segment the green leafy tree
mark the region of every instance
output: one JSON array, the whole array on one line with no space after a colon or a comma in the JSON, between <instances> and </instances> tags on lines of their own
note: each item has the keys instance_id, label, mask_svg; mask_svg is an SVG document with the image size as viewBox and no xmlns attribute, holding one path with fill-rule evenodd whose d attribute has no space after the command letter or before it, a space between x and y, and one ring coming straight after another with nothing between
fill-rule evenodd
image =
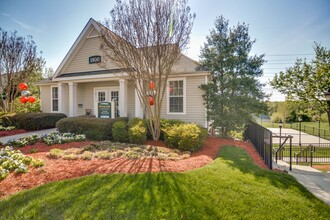
<instances>
[{"instance_id":1,"label":"green leafy tree","mask_svg":"<svg viewBox=\"0 0 330 220\"><path fill-rule=\"evenodd\" d=\"M225 127L227 131L240 129L246 123L253 118L253 114L258 114L266 112L266 104L262 101L265 95L262 91L262 85L257 78L263 74L261 67L264 62L264 55L258 56L257 55L251 56L249 54L255 41L250 39L248 32L248 26L244 23L230 28L228 25L229 21L224 19L222 16L215 20L215 27L207 37L207 41L202 48L200 58L200 68L211 69L211 73L208 83L201 86L205 93L204 98L207 110L207 118L212 121L214 127Z\"/></svg>"},{"instance_id":2,"label":"green leafy tree","mask_svg":"<svg viewBox=\"0 0 330 220\"><path fill-rule=\"evenodd\" d=\"M311 62L307 62L306 59L297 59L293 67L288 68L285 72L281 72L275 76L271 82L271 85L282 93L286 95L286 100L291 101L299 101L310 106L310 112L315 115L316 114L320 115L324 112L327 112L330 126L330 108L327 104L325 100L324 93L330 89L330 51L323 47L319 44L315 43L314 48L316 56Z\"/></svg>"}]
</instances>

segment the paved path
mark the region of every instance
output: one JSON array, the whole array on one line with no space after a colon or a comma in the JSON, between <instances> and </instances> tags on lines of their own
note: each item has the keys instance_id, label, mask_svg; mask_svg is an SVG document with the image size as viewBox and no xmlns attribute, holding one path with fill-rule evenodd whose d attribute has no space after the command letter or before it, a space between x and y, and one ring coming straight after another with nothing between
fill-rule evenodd
<instances>
[{"instance_id":1,"label":"paved path","mask_svg":"<svg viewBox=\"0 0 330 220\"><path fill-rule=\"evenodd\" d=\"M330 144L330 141L322 138L319 139L317 136L315 136L302 132L301 133L301 143L309 144L312 143L317 144L320 140L321 145L323 143ZM293 136L292 143L299 143L299 132L298 130L283 128L282 127L281 132L281 136L285 136L289 135ZM279 135L280 134L279 130L281 129L278 128L266 128L273 132L273 134ZM279 143L279 139L277 138L273 138L273 143Z\"/></svg>"},{"instance_id":2,"label":"paved path","mask_svg":"<svg viewBox=\"0 0 330 220\"><path fill-rule=\"evenodd\" d=\"M286 163L282 161L278 161L277 165L273 160L273 167L278 169L285 170L291 175L306 188L315 196L329 205L330 205L330 172L322 172L311 167L310 166L292 165L292 171L289 171L289 164Z\"/></svg>"},{"instance_id":3,"label":"paved path","mask_svg":"<svg viewBox=\"0 0 330 220\"><path fill-rule=\"evenodd\" d=\"M39 137L45 134L48 134L52 132L56 131L56 128L53 128L49 129L41 130L29 132L15 135L2 137L0 138L0 142L6 144L9 140L16 139L20 139L18 138L29 136L33 134L37 134Z\"/></svg>"}]
</instances>

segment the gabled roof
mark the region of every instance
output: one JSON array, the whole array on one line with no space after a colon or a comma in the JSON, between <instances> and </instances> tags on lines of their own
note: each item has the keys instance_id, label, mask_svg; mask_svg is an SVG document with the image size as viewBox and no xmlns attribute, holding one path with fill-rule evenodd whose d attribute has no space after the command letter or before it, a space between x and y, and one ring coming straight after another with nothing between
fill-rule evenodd
<instances>
[{"instance_id":1,"label":"gabled roof","mask_svg":"<svg viewBox=\"0 0 330 220\"><path fill-rule=\"evenodd\" d=\"M77 47L89 29L90 27L94 27L99 33L101 32L100 27L98 22L97 22L92 18L90 18L88 22L85 26L81 33L80 33L78 37L66 55L59 66L55 72L55 73L52 78L53 79L57 77L66 63Z\"/></svg>"},{"instance_id":2,"label":"gabled roof","mask_svg":"<svg viewBox=\"0 0 330 220\"><path fill-rule=\"evenodd\" d=\"M63 69L66 65L70 58L78 48L82 46L81 42L84 38L86 36L91 33L88 33L89 30L95 30L100 34L105 30L109 31L114 34L114 33L98 22L96 21L92 18L89 19L89 20L68 52L57 69L56 70L52 78L51 77L52 80L59 77L63 77L92 75L96 75L108 73L122 72L126 70L124 69L117 69L117 68L109 70L89 71L82 71L75 73L63 73L59 75ZM182 58L184 58L195 65L199 65L197 64L199 63L194 60L183 54L181 54ZM196 72L200 72L202 70L195 70Z\"/></svg>"}]
</instances>

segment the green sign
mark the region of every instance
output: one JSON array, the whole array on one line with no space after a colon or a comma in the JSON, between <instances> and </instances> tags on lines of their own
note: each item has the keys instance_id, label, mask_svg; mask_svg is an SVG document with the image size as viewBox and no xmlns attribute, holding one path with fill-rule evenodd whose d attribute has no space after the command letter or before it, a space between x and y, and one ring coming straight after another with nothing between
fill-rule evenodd
<instances>
[{"instance_id":1,"label":"green sign","mask_svg":"<svg viewBox=\"0 0 330 220\"><path fill-rule=\"evenodd\" d=\"M111 118L111 103L109 102L99 102L98 105L98 117L101 118Z\"/></svg>"}]
</instances>

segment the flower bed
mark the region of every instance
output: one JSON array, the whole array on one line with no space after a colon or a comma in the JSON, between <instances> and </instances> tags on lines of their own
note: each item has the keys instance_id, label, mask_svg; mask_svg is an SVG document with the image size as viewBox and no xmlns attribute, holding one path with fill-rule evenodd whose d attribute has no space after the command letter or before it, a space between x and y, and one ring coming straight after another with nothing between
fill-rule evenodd
<instances>
[{"instance_id":1,"label":"flower bed","mask_svg":"<svg viewBox=\"0 0 330 220\"><path fill-rule=\"evenodd\" d=\"M115 143L108 141L102 141L102 142L90 144L82 148L70 148L65 150L57 149L52 149L46 156L53 159L58 159L60 158L68 160L85 159L83 160L102 159L112 159L116 158L121 157L129 159L145 159L156 158L162 160L178 160L185 159L190 157L190 151L181 151L177 149L171 149L164 147L155 146L147 145L125 144L121 143Z\"/></svg>"},{"instance_id":2,"label":"flower bed","mask_svg":"<svg viewBox=\"0 0 330 220\"><path fill-rule=\"evenodd\" d=\"M32 145L39 141L46 143L49 146L55 144L59 144L71 142L76 141L82 141L86 139L86 135L77 135L69 133L65 133L53 132L49 134L41 136L40 139L36 134L21 138L17 139L9 140L5 145L16 147L21 147L29 145Z\"/></svg>"},{"instance_id":3,"label":"flower bed","mask_svg":"<svg viewBox=\"0 0 330 220\"><path fill-rule=\"evenodd\" d=\"M11 147L7 146L7 147L0 149L0 180L1 180L8 176L10 172L21 173L27 173L28 171L28 166L30 165L34 167L40 167L44 165L44 162L41 160L36 160L31 157L27 156L26 156L19 151L20 150L15 150Z\"/></svg>"}]
</instances>

